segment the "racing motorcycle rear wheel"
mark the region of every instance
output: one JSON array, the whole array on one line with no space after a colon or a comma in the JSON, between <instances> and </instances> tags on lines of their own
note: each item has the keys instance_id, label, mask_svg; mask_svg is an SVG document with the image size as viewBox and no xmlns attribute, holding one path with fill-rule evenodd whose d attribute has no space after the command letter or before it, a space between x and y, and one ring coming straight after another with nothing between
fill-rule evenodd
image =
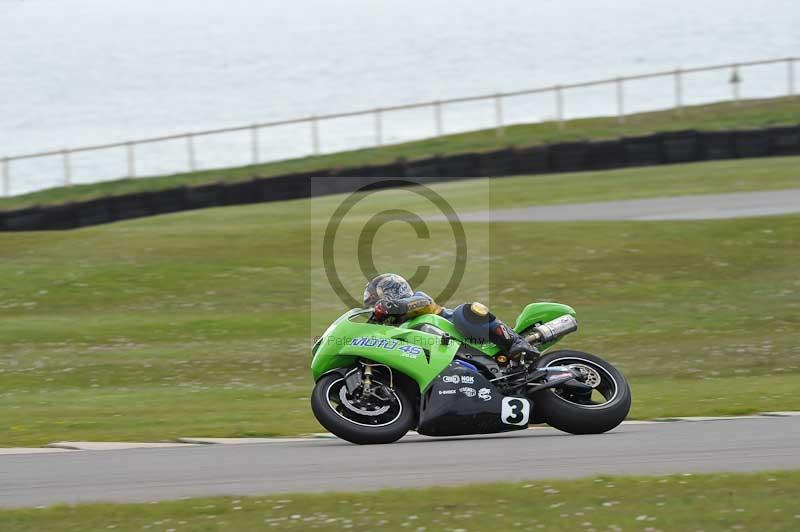
<instances>
[{"instance_id":1,"label":"racing motorcycle rear wheel","mask_svg":"<svg viewBox=\"0 0 800 532\"><path fill-rule=\"evenodd\" d=\"M579 370L583 374L584 384L591 386L591 392L576 391L564 386L546 389L532 395L536 411L541 420L557 429L574 434L596 434L608 431L616 427L626 418L631 406L631 395L630 388L624 376L611 364L597 356L579 351L563 350L548 353L536 362L538 367L564 366Z\"/></svg>"},{"instance_id":2,"label":"racing motorcycle rear wheel","mask_svg":"<svg viewBox=\"0 0 800 532\"><path fill-rule=\"evenodd\" d=\"M397 441L416 425L417 415L410 388L395 381L392 388L383 379L373 378L373 386L377 388L378 393L366 395L361 388L351 394L346 386L344 377L338 373L329 373L318 380L312 392L311 403L313 413L322 426L340 438L355 444L374 444L391 443Z\"/></svg>"}]
</instances>

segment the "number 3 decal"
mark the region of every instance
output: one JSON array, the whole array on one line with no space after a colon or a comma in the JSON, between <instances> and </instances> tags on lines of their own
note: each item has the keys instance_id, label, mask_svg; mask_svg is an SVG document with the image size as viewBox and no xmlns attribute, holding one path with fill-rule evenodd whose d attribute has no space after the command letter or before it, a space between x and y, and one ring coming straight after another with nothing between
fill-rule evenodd
<instances>
[{"instance_id":1,"label":"number 3 decal","mask_svg":"<svg viewBox=\"0 0 800 532\"><path fill-rule=\"evenodd\" d=\"M530 403L528 400L514 397L504 397L502 401L501 419L503 423L507 424L520 426L529 424L528 423L530 412Z\"/></svg>"}]
</instances>

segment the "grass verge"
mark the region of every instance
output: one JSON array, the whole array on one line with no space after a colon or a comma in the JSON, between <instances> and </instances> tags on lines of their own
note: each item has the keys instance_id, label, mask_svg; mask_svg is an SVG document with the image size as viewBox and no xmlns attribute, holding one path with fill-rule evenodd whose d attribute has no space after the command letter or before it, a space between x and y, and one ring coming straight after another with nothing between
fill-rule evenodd
<instances>
[{"instance_id":1,"label":"grass verge","mask_svg":"<svg viewBox=\"0 0 800 532\"><path fill-rule=\"evenodd\" d=\"M0 524L4 530L15 531L117 530L121 532L147 529L165 531L191 531L276 529L297 530L462 530L667 530L796 530L800 523L796 495L800 489L800 471L751 474L688 475L656 477L603 477L566 481L542 481L360 493L311 494L192 499L148 504L96 504L73 506L57 506L44 509L0 510Z\"/></svg>"},{"instance_id":2,"label":"grass verge","mask_svg":"<svg viewBox=\"0 0 800 532\"><path fill-rule=\"evenodd\" d=\"M293 434L320 430L308 409L310 342L344 307L329 292L316 289L326 281L320 265L311 260L321 229L341 196L320 199L189 212L67 232L0 234L0 446L39 445L55 440L161 440L184 436L247 436ZM800 385L800 285L797 275L800 244L800 215L762 218L682 222L524 223L466 224L467 233L478 232L468 264L479 273L467 279L447 304L478 299L489 302L496 313L510 321L523 306L533 300L563 301L577 308L582 329L564 345L601 354L620 366L633 383L635 417L728 414L800 408L795 391ZM434 187L459 210L639 196L799 186L796 158L674 166L646 169L443 184ZM455 252L446 224L431 223L431 238L421 242L408 225L396 222L380 227L375 247L376 268L410 275L420 264L431 264L430 277L419 288L436 294L446 282ZM355 257L354 245L366 218L387 205L424 213L429 207L408 191L395 190L371 196L343 223L339 258ZM343 283L357 295L363 284L363 275L353 260L340 264Z\"/></svg>"},{"instance_id":3,"label":"grass verge","mask_svg":"<svg viewBox=\"0 0 800 532\"><path fill-rule=\"evenodd\" d=\"M88 199L106 195L116 195L221 181L233 181L246 179L255 175L266 176L326 169L389 163L399 158L418 159L433 156L534 145L583 139L590 140L604 139L686 129L713 130L761 127L784 124L797 124L800 119L800 96L765 100L748 100L735 104L730 102L685 107L680 115L672 110L629 115L623 125L614 117L599 117L566 121L563 129L555 122L516 125L507 127L503 138L498 138L494 129L442 136L437 138L375 148L371 148L262 164L146 178L126 179L83 185L54 188L8 198L0 198L0 209L10 209L40 204L51 204Z\"/></svg>"}]
</instances>

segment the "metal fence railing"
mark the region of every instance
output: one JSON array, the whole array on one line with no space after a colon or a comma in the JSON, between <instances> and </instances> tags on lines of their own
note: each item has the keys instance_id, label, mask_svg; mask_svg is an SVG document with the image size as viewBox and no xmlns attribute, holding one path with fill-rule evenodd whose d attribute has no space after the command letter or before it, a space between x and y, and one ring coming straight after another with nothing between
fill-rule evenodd
<instances>
[{"instance_id":1,"label":"metal fence railing","mask_svg":"<svg viewBox=\"0 0 800 532\"><path fill-rule=\"evenodd\" d=\"M0 175L2 179L2 196L12 195L12 163L27 159L60 158L61 179L49 186L69 185L73 183L73 169L72 156L80 153L114 149L124 150L127 177L137 177L137 148L144 145L176 140L185 142L185 171L198 171L195 140L201 137L237 132L249 132L250 140L249 160L242 160L240 165L268 162L262 158L260 151L259 132L264 129L281 126L308 124L308 138L311 154L321 154L320 122L352 117L372 116L372 146L384 145L383 117L386 112L431 108L435 135L440 136L444 134L443 108L449 105L473 102L494 102L494 128L498 137L502 137L509 122L504 118L504 102L510 98L534 94L553 93L554 118L563 128L565 123L565 93L569 90L607 85L615 87L616 117L623 124L626 117L626 82L659 78L673 78L673 109L680 114L684 106L684 84L687 76L703 72L730 71L731 100L736 101L740 99L741 72L743 68L770 65L786 65L786 95L796 94L795 64L800 57L783 58L671 70L567 84L548 86L516 91L422 102L346 112L259 123L236 127L230 127L87 146L0 157Z\"/></svg>"}]
</instances>

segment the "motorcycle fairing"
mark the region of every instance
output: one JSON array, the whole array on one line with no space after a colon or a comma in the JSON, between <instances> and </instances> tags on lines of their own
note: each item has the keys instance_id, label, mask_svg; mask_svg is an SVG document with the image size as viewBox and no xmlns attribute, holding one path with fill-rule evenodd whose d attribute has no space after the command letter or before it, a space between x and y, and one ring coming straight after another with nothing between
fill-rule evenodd
<instances>
[{"instance_id":1,"label":"motorcycle fairing","mask_svg":"<svg viewBox=\"0 0 800 532\"><path fill-rule=\"evenodd\" d=\"M514 329L517 333L522 333L527 329L534 325L543 324L567 314L576 317L576 311L570 306L558 303L546 302L538 302L527 305L519 315L516 322ZM557 343L560 339L544 344L537 345L540 351L544 351Z\"/></svg>"},{"instance_id":2,"label":"motorcycle fairing","mask_svg":"<svg viewBox=\"0 0 800 532\"><path fill-rule=\"evenodd\" d=\"M376 363L383 364L410 377L417 382L421 391L452 361L459 346L458 342L443 343L440 336L413 329L372 323L360 323L352 320L364 311L355 309L338 318L316 343L313 348L312 373L315 380L325 373L339 368L352 366L358 359L366 359Z\"/></svg>"},{"instance_id":3,"label":"motorcycle fairing","mask_svg":"<svg viewBox=\"0 0 800 532\"><path fill-rule=\"evenodd\" d=\"M497 433L527 428L532 415L532 402L528 398L503 396L489 380L479 373L470 370L454 361L439 374L424 391L421 400L418 433L430 436L448 436Z\"/></svg>"}]
</instances>

